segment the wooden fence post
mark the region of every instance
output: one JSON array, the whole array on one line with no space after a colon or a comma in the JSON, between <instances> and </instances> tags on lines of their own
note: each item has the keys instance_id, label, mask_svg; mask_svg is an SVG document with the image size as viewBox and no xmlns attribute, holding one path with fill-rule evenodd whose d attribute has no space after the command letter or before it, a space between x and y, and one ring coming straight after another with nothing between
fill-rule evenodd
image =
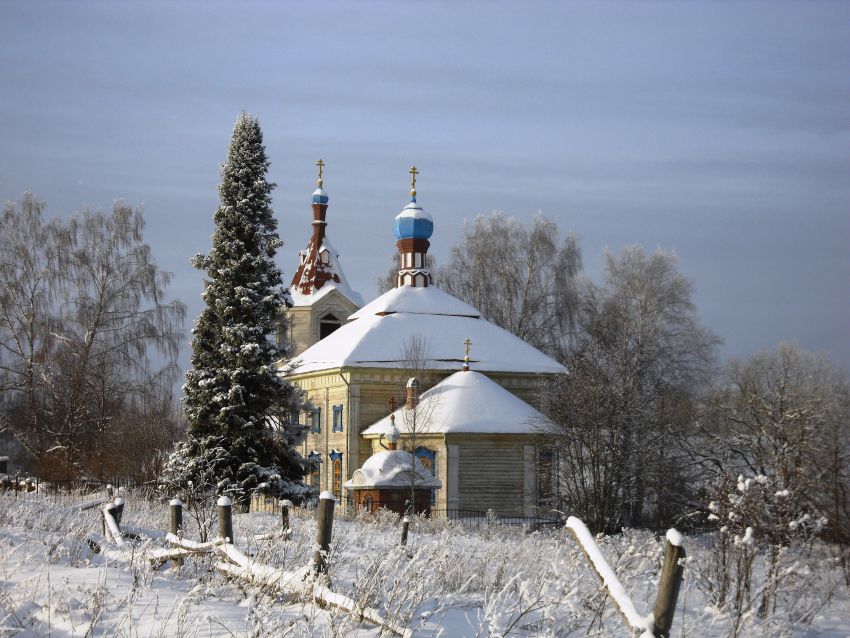
<instances>
[{"instance_id":1,"label":"wooden fence post","mask_svg":"<svg viewBox=\"0 0 850 638\"><path fill-rule=\"evenodd\" d=\"M407 543L408 535L410 520L408 515L405 515L402 520L402 525L401 546L405 547Z\"/></svg>"},{"instance_id":2,"label":"wooden fence post","mask_svg":"<svg viewBox=\"0 0 850 638\"><path fill-rule=\"evenodd\" d=\"M178 498L174 498L169 502L170 516L170 533L179 537L182 535L182 501ZM182 566L184 563L183 558L177 558L174 563L178 566Z\"/></svg>"},{"instance_id":3,"label":"wooden fence post","mask_svg":"<svg viewBox=\"0 0 850 638\"><path fill-rule=\"evenodd\" d=\"M182 530L182 502L179 498L175 498L170 501L170 532L176 536L180 537Z\"/></svg>"},{"instance_id":4,"label":"wooden fence post","mask_svg":"<svg viewBox=\"0 0 850 638\"><path fill-rule=\"evenodd\" d=\"M405 547L407 543L409 529L410 519L410 515L412 511L413 505L410 500L407 500L405 510L402 521L402 525L401 546Z\"/></svg>"},{"instance_id":5,"label":"wooden fence post","mask_svg":"<svg viewBox=\"0 0 850 638\"><path fill-rule=\"evenodd\" d=\"M222 495L217 500L219 523L219 534L220 538L224 539L226 543L234 544L232 520L232 502L229 497Z\"/></svg>"},{"instance_id":6,"label":"wooden fence post","mask_svg":"<svg viewBox=\"0 0 850 638\"><path fill-rule=\"evenodd\" d=\"M333 520L335 500L334 494L328 490L320 494L319 502L317 544L319 547L316 551L314 557L314 569L317 574L327 573L328 569L327 557L330 550L330 546L332 535Z\"/></svg>"},{"instance_id":7,"label":"wooden fence post","mask_svg":"<svg viewBox=\"0 0 850 638\"><path fill-rule=\"evenodd\" d=\"M290 508L294 505L291 501L287 499L280 500L281 514L281 520L282 530L285 535L290 532Z\"/></svg>"},{"instance_id":8,"label":"wooden fence post","mask_svg":"<svg viewBox=\"0 0 850 638\"><path fill-rule=\"evenodd\" d=\"M674 615L677 600L683 576L684 567L679 563L685 556L685 552L682 546L682 536L676 529L669 529L666 535L667 541L662 569L659 581L658 592L653 613L654 619L654 635L658 638L668 638Z\"/></svg>"},{"instance_id":9,"label":"wooden fence post","mask_svg":"<svg viewBox=\"0 0 850 638\"><path fill-rule=\"evenodd\" d=\"M116 524L120 527L124 509L125 501L123 497L119 496L114 499L115 510L114 515Z\"/></svg>"}]
</instances>

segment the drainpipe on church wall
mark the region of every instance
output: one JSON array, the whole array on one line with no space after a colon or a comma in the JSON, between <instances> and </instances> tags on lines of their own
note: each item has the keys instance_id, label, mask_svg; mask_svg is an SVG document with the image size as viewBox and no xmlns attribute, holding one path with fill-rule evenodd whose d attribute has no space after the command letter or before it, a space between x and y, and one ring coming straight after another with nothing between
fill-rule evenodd
<instances>
[{"instance_id":1,"label":"drainpipe on church wall","mask_svg":"<svg viewBox=\"0 0 850 638\"><path fill-rule=\"evenodd\" d=\"M323 463L325 467L325 491L332 490L332 482L333 470L330 455L328 417L329 395L329 388L324 387L324 400L323 415L325 419L325 423L320 423L324 437L324 454Z\"/></svg>"}]
</instances>

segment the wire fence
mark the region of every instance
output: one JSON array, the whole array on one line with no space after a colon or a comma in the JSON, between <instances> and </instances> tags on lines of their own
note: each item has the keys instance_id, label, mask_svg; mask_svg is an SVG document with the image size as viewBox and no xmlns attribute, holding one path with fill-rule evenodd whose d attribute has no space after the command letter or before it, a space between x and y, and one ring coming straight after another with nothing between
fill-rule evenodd
<instances>
[{"instance_id":1,"label":"wire fence","mask_svg":"<svg viewBox=\"0 0 850 638\"><path fill-rule=\"evenodd\" d=\"M118 477L106 480L84 478L46 481L39 478L7 475L0 480L0 488L5 495L17 497L23 493L35 492L39 495L58 505L69 506L89 500L94 496L104 495L131 494L135 497L149 500L167 497L165 486L156 480L140 482ZM561 528L565 525L565 518L556 512L544 511L530 515L520 511L498 511L491 509L430 507L427 512L414 512L421 517L448 522L472 528L498 525L520 528L530 531ZM281 512L280 499L256 493L251 499L249 510L277 514ZM350 498L342 497L337 504L339 515L345 518L364 517L367 513ZM309 501L301 504L302 508L308 511L315 505Z\"/></svg>"},{"instance_id":2,"label":"wire fence","mask_svg":"<svg viewBox=\"0 0 850 638\"><path fill-rule=\"evenodd\" d=\"M139 482L118 478L109 481L96 479L84 478L53 480L44 480L38 477L6 474L0 478L0 491L3 495L16 498L24 494L34 493L57 505L67 506L77 504L89 500L94 496L133 492L134 496L147 499L155 498L159 492L157 482Z\"/></svg>"},{"instance_id":3,"label":"wire fence","mask_svg":"<svg viewBox=\"0 0 850 638\"><path fill-rule=\"evenodd\" d=\"M432 517L444 519L468 527L479 527L493 525L519 527L530 530L553 529L563 527L565 522L558 514L543 514L527 516L528 515L498 513L493 510L483 510L459 508L436 508L431 510Z\"/></svg>"},{"instance_id":4,"label":"wire fence","mask_svg":"<svg viewBox=\"0 0 850 638\"><path fill-rule=\"evenodd\" d=\"M527 515L518 511L509 513L496 511L491 509L430 507L426 512L412 512L419 516L432 519L447 521L468 527L479 527L495 525L510 526L521 528L531 531L538 530L562 528L565 524L565 519L558 513L549 511ZM368 514L368 510L356 504L354 500L347 497L338 500L338 508L340 515L346 518Z\"/></svg>"}]
</instances>

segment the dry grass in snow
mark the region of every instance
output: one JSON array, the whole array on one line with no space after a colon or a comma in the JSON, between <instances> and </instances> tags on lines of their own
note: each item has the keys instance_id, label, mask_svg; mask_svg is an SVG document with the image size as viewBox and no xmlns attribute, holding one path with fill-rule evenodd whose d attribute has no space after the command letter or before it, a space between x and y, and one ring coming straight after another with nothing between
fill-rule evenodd
<instances>
[{"instance_id":1,"label":"dry grass in snow","mask_svg":"<svg viewBox=\"0 0 850 638\"><path fill-rule=\"evenodd\" d=\"M187 558L182 566L156 566L150 557L165 546L164 533L168 528L168 506L128 496L122 527L141 530L143 538L119 549L104 542L104 552L94 553L87 541L101 530L99 509L81 512L51 503L35 493L0 500L0 636L346 636L379 636L380 630L338 610L317 608L311 601L244 584L216 572L212 556ZM334 590L380 612L390 621L412 628L414 636L628 636L623 623L576 544L565 530L525 534L522 530L491 526L473 530L428 520L414 521L407 549L398 548L400 529L394 516L384 514L376 519L336 520L330 562L330 584ZM786 580L775 612L761 619L752 611L737 619L712 604L710 535L684 539L689 556L672 636L845 636L850 634L850 606L844 578L829 548L821 546L788 558ZM312 512L293 512L291 537L259 540L255 536L277 530L280 521L267 514L236 515L233 525L237 546L260 564L294 571L311 563L316 533ZM641 530L596 539L639 612L650 613L653 603L665 539ZM187 520L185 537L197 538Z\"/></svg>"}]
</instances>

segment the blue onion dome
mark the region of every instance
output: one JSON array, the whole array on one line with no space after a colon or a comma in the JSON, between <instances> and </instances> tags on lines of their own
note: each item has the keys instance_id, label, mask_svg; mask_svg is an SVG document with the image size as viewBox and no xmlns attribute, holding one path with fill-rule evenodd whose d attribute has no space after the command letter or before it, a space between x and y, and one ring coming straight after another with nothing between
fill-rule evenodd
<instances>
[{"instance_id":1,"label":"blue onion dome","mask_svg":"<svg viewBox=\"0 0 850 638\"><path fill-rule=\"evenodd\" d=\"M414 196L412 200L396 217L394 224L394 232L396 239L428 239L432 235L434 226L432 218L416 201Z\"/></svg>"},{"instance_id":2,"label":"blue onion dome","mask_svg":"<svg viewBox=\"0 0 850 638\"><path fill-rule=\"evenodd\" d=\"M329 199L328 196L320 185L314 192L312 196L312 202L315 204L328 204Z\"/></svg>"}]
</instances>

